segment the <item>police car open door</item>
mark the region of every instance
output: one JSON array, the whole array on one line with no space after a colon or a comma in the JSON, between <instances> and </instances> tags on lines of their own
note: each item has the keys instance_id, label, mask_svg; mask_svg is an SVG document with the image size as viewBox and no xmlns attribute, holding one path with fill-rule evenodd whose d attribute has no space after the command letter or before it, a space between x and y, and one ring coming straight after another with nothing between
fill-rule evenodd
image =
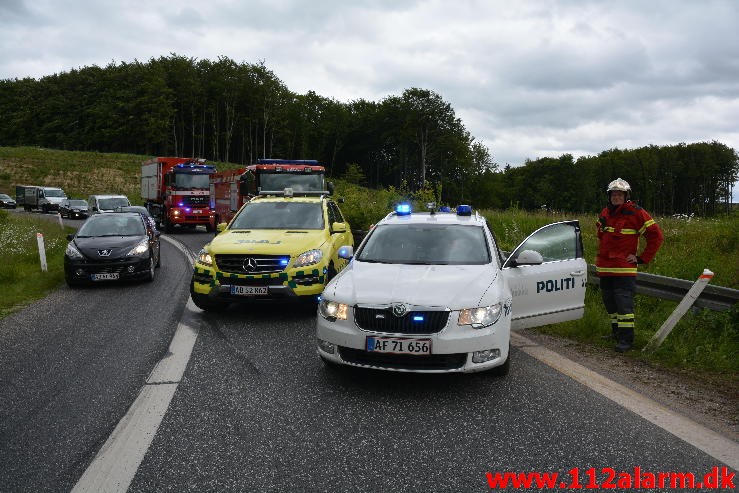
<instances>
[{"instance_id":1,"label":"police car open door","mask_svg":"<svg viewBox=\"0 0 739 493\"><path fill-rule=\"evenodd\" d=\"M519 245L504 262L503 275L507 280L513 296L511 329L518 329L562 322L582 318L584 311L584 298L587 279L587 265L583 255L582 239L578 220L550 224L537 230Z\"/></svg>"}]
</instances>

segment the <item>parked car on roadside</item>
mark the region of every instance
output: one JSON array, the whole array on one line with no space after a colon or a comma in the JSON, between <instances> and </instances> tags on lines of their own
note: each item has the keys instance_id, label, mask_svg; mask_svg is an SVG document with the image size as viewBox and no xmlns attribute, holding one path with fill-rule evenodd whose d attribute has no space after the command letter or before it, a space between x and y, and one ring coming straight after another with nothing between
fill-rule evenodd
<instances>
[{"instance_id":1,"label":"parked car on roadside","mask_svg":"<svg viewBox=\"0 0 739 493\"><path fill-rule=\"evenodd\" d=\"M17 208L16 207L16 201L9 196L10 195L0 193L0 208L13 209Z\"/></svg>"},{"instance_id":2,"label":"parked car on roadside","mask_svg":"<svg viewBox=\"0 0 739 493\"><path fill-rule=\"evenodd\" d=\"M124 195L104 195L96 194L90 196L87 201L88 201L90 212L91 215L101 213L106 213L113 212L118 207L131 205L129 199Z\"/></svg>"},{"instance_id":3,"label":"parked car on roadside","mask_svg":"<svg viewBox=\"0 0 739 493\"><path fill-rule=\"evenodd\" d=\"M125 280L139 280L154 281L155 268L160 266L160 233L152 229L139 213L118 213L94 214L86 220L75 234L68 235L69 242L64 257L65 280L70 287L92 283Z\"/></svg>"},{"instance_id":4,"label":"parked car on roadside","mask_svg":"<svg viewBox=\"0 0 739 493\"><path fill-rule=\"evenodd\" d=\"M87 201L80 199L64 199L59 206L60 217L74 219L81 218L87 218L89 214L89 210Z\"/></svg>"}]
</instances>

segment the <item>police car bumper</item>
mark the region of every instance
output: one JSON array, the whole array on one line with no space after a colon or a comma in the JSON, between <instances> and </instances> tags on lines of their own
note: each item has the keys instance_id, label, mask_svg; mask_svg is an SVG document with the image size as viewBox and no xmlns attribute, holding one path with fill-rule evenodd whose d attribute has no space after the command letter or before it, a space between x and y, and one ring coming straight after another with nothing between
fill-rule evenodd
<instances>
[{"instance_id":1,"label":"police car bumper","mask_svg":"<svg viewBox=\"0 0 739 493\"><path fill-rule=\"evenodd\" d=\"M457 325L458 311L450 314L447 324L438 333L426 334L388 333L364 330L359 328L350 314L346 320L331 321L318 314L317 319L317 349L319 356L328 362L343 365L401 372L430 373L467 373L485 371L504 364L508 358L510 335L510 318L501 318L491 326L479 329Z\"/></svg>"}]
</instances>

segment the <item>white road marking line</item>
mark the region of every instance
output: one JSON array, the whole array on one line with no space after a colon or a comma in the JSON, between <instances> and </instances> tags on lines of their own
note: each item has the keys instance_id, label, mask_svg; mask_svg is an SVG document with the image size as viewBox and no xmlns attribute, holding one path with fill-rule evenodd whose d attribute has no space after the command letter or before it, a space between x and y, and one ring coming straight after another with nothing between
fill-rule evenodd
<instances>
[{"instance_id":1,"label":"white road marking line","mask_svg":"<svg viewBox=\"0 0 739 493\"><path fill-rule=\"evenodd\" d=\"M198 315L200 311L189 298L185 309L169 347L167 355L159 361L148 377L146 383L136 399L72 490L73 493L122 493L126 492L158 430L185 370L198 335ZM163 236L161 237L184 252L189 261L193 260L189 251L177 243Z\"/></svg>"},{"instance_id":2,"label":"white road marking line","mask_svg":"<svg viewBox=\"0 0 739 493\"><path fill-rule=\"evenodd\" d=\"M670 410L656 402L581 365L553 351L548 349L517 333L511 332L512 344L531 356L604 396L697 448L735 470L739 470L739 444L681 415Z\"/></svg>"}]
</instances>

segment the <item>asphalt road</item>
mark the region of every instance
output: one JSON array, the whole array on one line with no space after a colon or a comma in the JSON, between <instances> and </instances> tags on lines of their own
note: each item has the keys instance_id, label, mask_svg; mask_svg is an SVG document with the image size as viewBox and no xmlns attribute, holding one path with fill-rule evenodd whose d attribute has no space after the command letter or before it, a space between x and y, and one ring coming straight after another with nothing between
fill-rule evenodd
<instances>
[{"instance_id":1,"label":"asphalt road","mask_svg":"<svg viewBox=\"0 0 739 493\"><path fill-rule=\"evenodd\" d=\"M487 491L486 472L558 472L569 481L568 471L579 467L581 483L586 484L585 469L595 467L602 482L601 469L692 472L700 476L721 462L514 347L511 374L503 379L487 375L443 376L327 370L315 355L314 309L299 304L269 303L237 303L221 314L198 313L199 333L188 367L152 443L128 491ZM162 266L153 284L110 285L74 290L64 287L30 307L0 321L0 491L70 491L136 397L156 362L165 354L187 299L190 267L182 253L163 240ZM169 235L195 252L213 236L198 229Z\"/></svg>"}]
</instances>

